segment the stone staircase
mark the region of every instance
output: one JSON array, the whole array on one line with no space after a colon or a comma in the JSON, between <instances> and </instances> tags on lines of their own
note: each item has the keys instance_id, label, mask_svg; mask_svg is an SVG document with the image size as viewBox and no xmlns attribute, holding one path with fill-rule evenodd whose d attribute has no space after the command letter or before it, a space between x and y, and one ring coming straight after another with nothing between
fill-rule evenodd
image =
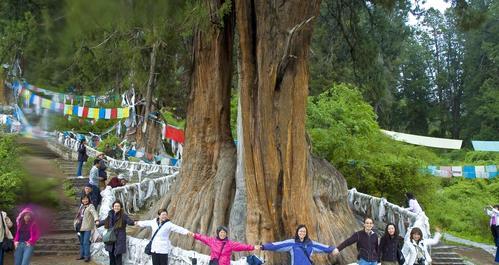
<instances>
[{"instance_id":1,"label":"stone staircase","mask_svg":"<svg viewBox=\"0 0 499 265\"><path fill-rule=\"evenodd\" d=\"M432 247L431 253L432 261L433 259L432 265L469 265L470 263L465 262L458 253L457 253L453 250L454 246L438 245L434 247Z\"/></svg>"},{"instance_id":2,"label":"stone staircase","mask_svg":"<svg viewBox=\"0 0 499 265\"><path fill-rule=\"evenodd\" d=\"M75 258L79 256L79 243L77 235L73 228L73 219L79 206L79 201L75 197L71 198L66 197L63 193L62 184L60 190L61 195L60 204L57 208L52 209L53 213L49 225L49 231L40 238L36 245L34 256L47 256L51 255L62 256L74 256ZM69 179L71 184L75 187L78 192L82 190L84 185L88 182L87 178L75 178L77 164L75 161L61 160L60 156L49 149L46 142L32 139L20 138L19 143L23 148L23 155L26 155L47 161L45 163L52 163L57 166L50 168L53 177L61 178L61 184L63 179Z\"/></svg>"}]
</instances>

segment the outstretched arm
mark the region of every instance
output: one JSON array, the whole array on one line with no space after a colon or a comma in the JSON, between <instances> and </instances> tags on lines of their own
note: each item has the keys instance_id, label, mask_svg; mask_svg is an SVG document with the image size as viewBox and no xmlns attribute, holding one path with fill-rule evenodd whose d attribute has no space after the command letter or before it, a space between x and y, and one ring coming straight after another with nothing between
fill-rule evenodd
<instances>
[{"instance_id":1,"label":"outstretched arm","mask_svg":"<svg viewBox=\"0 0 499 265\"><path fill-rule=\"evenodd\" d=\"M233 240L232 245L232 250L235 251L252 251L256 248L252 245L244 244L245 243L235 242Z\"/></svg>"},{"instance_id":2,"label":"outstretched arm","mask_svg":"<svg viewBox=\"0 0 499 265\"><path fill-rule=\"evenodd\" d=\"M177 225L170 222L169 221L170 230L177 233L184 235L187 235L189 232L190 231L182 227Z\"/></svg>"},{"instance_id":3,"label":"outstretched arm","mask_svg":"<svg viewBox=\"0 0 499 265\"><path fill-rule=\"evenodd\" d=\"M334 249L336 249L336 247L332 246L325 245L314 241L312 241L312 245L314 252L323 253L329 253L333 252Z\"/></svg>"},{"instance_id":4,"label":"outstretched arm","mask_svg":"<svg viewBox=\"0 0 499 265\"><path fill-rule=\"evenodd\" d=\"M358 238L358 234L356 233L355 232L352 236L345 240L337 247L338 251L340 251L349 246L357 242Z\"/></svg>"},{"instance_id":5,"label":"outstretched arm","mask_svg":"<svg viewBox=\"0 0 499 265\"><path fill-rule=\"evenodd\" d=\"M206 245L211 246L211 238L207 236L201 234L195 233L194 235L194 239L199 241L205 244Z\"/></svg>"},{"instance_id":6,"label":"outstretched arm","mask_svg":"<svg viewBox=\"0 0 499 265\"><path fill-rule=\"evenodd\" d=\"M295 239L288 239L288 240L277 242L263 244L261 248L263 250L271 251L284 252L290 251L295 243L294 240Z\"/></svg>"}]
</instances>

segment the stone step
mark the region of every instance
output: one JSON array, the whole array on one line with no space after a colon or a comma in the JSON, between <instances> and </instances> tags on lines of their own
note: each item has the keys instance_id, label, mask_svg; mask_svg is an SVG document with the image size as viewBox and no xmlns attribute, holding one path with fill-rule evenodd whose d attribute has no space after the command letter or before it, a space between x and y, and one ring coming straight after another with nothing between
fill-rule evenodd
<instances>
[{"instance_id":1,"label":"stone step","mask_svg":"<svg viewBox=\"0 0 499 265\"><path fill-rule=\"evenodd\" d=\"M79 250L49 250L39 251L35 248L34 254L32 255L37 256L73 256L77 257L79 254Z\"/></svg>"}]
</instances>

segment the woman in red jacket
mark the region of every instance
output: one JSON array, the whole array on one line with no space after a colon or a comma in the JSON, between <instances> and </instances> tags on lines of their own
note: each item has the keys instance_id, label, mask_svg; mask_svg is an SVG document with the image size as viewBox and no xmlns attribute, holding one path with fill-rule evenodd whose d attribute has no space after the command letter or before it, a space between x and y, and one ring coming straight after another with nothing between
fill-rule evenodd
<instances>
[{"instance_id":1,"label":"woman in red jacket","mask_svg":"<svg viewBox=\"0 0 499 265\"><path fill-rule=\"evenodd\" d=\"M256 249L260 249L260 246L249 245L229 240L227 236L228 230L225 226L219 226L217 229L217 237L210 237L196 233L197 234L189 234L194 237L194 239L199 241L203 243L209 247L211 251L210 256L210 264L214 264L223 265L230 265L230 263L232 252L239 251L252 251Z\"/></svg>"}]
</instances>

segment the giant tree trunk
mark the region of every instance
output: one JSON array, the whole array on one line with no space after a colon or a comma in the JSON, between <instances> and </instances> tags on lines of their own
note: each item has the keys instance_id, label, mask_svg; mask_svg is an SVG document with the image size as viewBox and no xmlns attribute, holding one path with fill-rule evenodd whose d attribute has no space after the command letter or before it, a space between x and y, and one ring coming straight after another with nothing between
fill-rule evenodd
<instances>
[{"instance_id":1,"label":"giant tree trunk","mask_svg":"<svg viewBox=\"0 0 499 265\"><path fill-rule=\"evenodd\" d=\"M246 241L253 244L285 239L293 237L297 224L307 224L312 239L331 245L337 245L358 227L347 203L347 188L345 179L327 161L311 157L305 130L305 119L309 77L308 68L308 54L312 30L312 19L318 15L320 0L261 1L241 0L232 1L234 12L225 16L222 28L216 11L221 7L224 1L216 0L205 0L211 15L211 30L196 33L194 38L193 65L186 129L186 142L182 167L179 180L161 202L162 207L167 206L174 222L196 232L214 235L216 226L228 223L235 190L236 152L229 126L230 80L232 69L231 60L233 39L232 20L235 16L239 33L240 65L239 82L240 89L242 138L240 142L240 153L246 202ZM355 259L351 248L344 251L341 257L335 260L330 256L315 258L318 264L337 262L342 264ZM288 255L265 253L268 264L284 264ZM193 241L179 236L173 238L175 244L185 248L192 248Z\"/></svg>"},{"instance_id":2,"label":"giant tree trunk","mask_svg":"<svg viewBox=\"0 0 499 265\"><path fill-rule=\"evenodd\" d=\"M203 31L199 30L194 34L193 49L193 67L191 77L191 89L188 101L186 128L186 140L179 180L162 202L162 206L168 206L168 210L174 221L195 232L212 235L217 226L228 224L230 204L234 195L234 178L236 166L236 150L230 130L230 105L232 65L233 21L231 14L221 19L217 11L225 1L204 1L210 13L210 24L209 29ZM180 237L176 244L183 247L191 249L193 242L185 237Z\"/></svg>"},{"instance_id":3,"label":"giant tree trunk","mask_svg":"<svg viewBox=\"0 0 499 265\"><path fill-rule=\"evenodd\" d=\"M243 152L247 193L247 220L246 235L249 242L280 240L292 237L298 224L306 224L312 238L331 245L337 244L355 229L356 225L352 214L347 205L347 188L345 179L329 165L311 157L305 131L305 122L309 80L308 57L314 17L319 15L320 0L262 1L241 0L236 2L236 23L239 34L240 46L240 78L242 117L245 147ZM278 263L278 259L270 255L270 263ZM343 256L351 258L353 253L349 252Z\"/></svg>"}]
</instances>

